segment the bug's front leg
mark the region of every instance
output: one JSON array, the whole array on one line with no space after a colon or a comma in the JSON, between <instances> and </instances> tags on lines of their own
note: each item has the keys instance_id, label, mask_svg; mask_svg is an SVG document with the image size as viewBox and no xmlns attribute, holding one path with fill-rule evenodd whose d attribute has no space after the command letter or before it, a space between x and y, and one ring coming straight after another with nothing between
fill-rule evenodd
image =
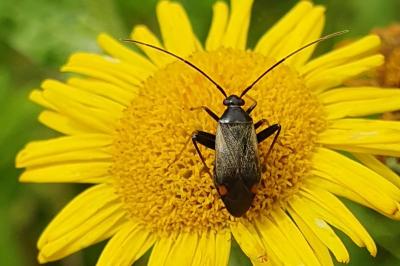
<instances>
[{"instance_id":1,"label":"bug's front leg","mask_svg":"<svg viewBox=\"0 0 400 266\"><path fill-rule=\"evenodd\" d=\"M217 122L219 121L219 118L212 110L205 106L201 106L197 107L194 107L190 108L190 111L198 110L201 109L207 112L207 114L211 117Z\"/></svg>"},{"instance_id":2,"label":"bug's front leg","mask_svg":"<svg viewBox=\"0 0 400 266\"><path fill-rule=\"evenodd\" d=\"M272 135L276 132L272 143L268 151L267 156L268 157L273 147L274 146L279 135L281 130L281 126L278 124L274 124L263 130L257 134L257 139L258 143L260 143Z\"/></svg>"},{"instance_id":3,"label":"bug's front leg","mask_svg":"<svg viewBox=\"0 0 400 266\"><path fill-rule=\"evenodd\" d=\"M247 95L245 95L253 101L253 102L250 107L246 110L246 113L249 114L254 110L257 105L257 101L251 97Z\"/></svg>"},{"instance_id":4,"label":"bug's front leg","mask_svg":"<svg viewBox=\"0 0 400 266\"><path fill-rule=\"evenodd\" d=\"M215 138L217 138L213 134L201 131L195 131L192 135L192 141L195 148L202 162L207 170L209 170L209 168L206 164L203 155L202 155L198 146L197 143L199 143L208 148L215 150Z\"/></svg>"}]
</instances>

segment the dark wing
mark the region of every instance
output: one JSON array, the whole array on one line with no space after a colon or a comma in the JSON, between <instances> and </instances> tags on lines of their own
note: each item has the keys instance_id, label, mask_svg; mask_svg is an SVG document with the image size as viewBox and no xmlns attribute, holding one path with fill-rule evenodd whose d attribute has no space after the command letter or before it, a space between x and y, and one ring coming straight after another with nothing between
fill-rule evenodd
<instances>
[{"instance_id":1,"label":"dark wing","mask_svg":"<svg viewBox=\"0 0 400 266\"><path fill-rule=\"evenodd\" d=\"M254 184L259 182L261 174L260 173L259 159L257 145L257 139L253 123L219 123L216 134L216 144L215 177L216 184L229 183L234 183L239 180L245 183L246 187L251 188Z\"/></svg>"}]
</instances>

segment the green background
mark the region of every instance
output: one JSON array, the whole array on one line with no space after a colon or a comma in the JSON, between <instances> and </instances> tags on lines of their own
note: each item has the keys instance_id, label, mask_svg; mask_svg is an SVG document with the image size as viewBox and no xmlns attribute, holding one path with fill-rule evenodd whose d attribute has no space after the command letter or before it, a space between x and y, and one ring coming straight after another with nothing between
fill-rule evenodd
<instances>
[{"instance_id":1,"label":"green background","mask_svg":"<svg viewBox=\"0 0 400 266\"><path fill-rule=\"evenodd\" d=\"M0 175L0 265L12 266L21 265L36 265L36 241L40 233L55 214L80 191L85 189L85 185L61 184L20 184L17 180L21 171L14 168L14 156L30 140L47 138L56 135L38 123L37 118L40 108L28 101L27 97L30 90L39 86L41 81L46 78L63 78L58 69L74 51L99 51L95 41L98 33L107 32L118 38L126 38L134 24L146 24L159 35L155 12L156 0L139 1L135 0L85 0L81 1L55 0L0 0ZM345 38L359 37L366 34L374 27L386 26L395 21L400 21L400 0L339 0L323 1L314 1L323 4L327 7L327 24L325 33L346 29L352 30ZM346 202L372 234L379 247L377 259L371 258L364 249L359 249L341 234L351 254L351 265L400 265L400 223L394 222L352 203ZM290 8L297 1L255 0L249 42L250 47L254 45L259 36ZM205 40L211 17L211 7L215 0L180 0L190 15L194 30L201 40ZM104 243L101 243L60 261L49 265L94 265ZM233 244L230 265L248 265L249 263L236 244ZM320 46L316 53L324 52L333 46L333 40ZM136 265L145 265L145 259L141 259Z\"/></svg>"}]
</instances>

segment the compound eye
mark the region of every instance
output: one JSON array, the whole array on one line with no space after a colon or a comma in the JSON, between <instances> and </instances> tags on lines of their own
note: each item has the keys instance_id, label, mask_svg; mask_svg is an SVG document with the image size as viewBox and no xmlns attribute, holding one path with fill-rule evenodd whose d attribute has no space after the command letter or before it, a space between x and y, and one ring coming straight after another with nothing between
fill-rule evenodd
<instances>
[{"instance_id":1,"label":"compound eye","mask_svg":"<svg viewBox=\"0 0 400 266\"><path fill-rule=\"evenodd\" d=\"M228 190L226 186L222 185L221 185L217 187L218 191L221 196L225 196L228 192Z\"/></svg>"}]
</instances>

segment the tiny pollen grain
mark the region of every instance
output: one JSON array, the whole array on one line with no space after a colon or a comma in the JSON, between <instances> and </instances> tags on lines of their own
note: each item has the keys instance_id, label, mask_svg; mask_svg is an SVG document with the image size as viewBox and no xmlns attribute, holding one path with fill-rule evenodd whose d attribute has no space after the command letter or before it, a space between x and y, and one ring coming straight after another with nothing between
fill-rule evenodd
<instances>
[{"instance_id":1,"label":"tiny pollen grain","mask_svg":"<svg viewBox=\"0 0 400 266\"><path fill-rule=\"evenodd\" d=\"M194 130L201 130L215 134L217 123L201 110L190 111L191 107L206 105L220 116L226 107L222 104L223 96L205 77L181 62L174 62L161 69L145 81L139 94L125 111L116 131L113 148L113 164L110 171L114 177L113 182L129 216L142 224L152 231L159 234L169 234L182 231L201 232L208 230L220 230L237 221L226 210L213 184L212 178L205 170L190 140ZM298 189L310 168L310 158L318 135L326 126L322 106L316 97L307 89L303 80L294 70L285 65L281 65L260 81L248 94L259 102L252 114L254 122L266 117L269 124L278 123L282 124L282 132L268 159L266 156L272 137L259 145L260 158L262 167L262 176L253 205L244 217L250 221L262 214L267 215L275 206L284 206L287 201ZM274 60L250 51L241 51L230 49L220 49L213 52L197 52L188 59L200 68L226 89L228 95L239 94L269 66L273 64ZM200 147L208 165L212 170L214 158L214 151ZM245 95L246 107L253 102Z\"/></svg>"}]
</instances>

